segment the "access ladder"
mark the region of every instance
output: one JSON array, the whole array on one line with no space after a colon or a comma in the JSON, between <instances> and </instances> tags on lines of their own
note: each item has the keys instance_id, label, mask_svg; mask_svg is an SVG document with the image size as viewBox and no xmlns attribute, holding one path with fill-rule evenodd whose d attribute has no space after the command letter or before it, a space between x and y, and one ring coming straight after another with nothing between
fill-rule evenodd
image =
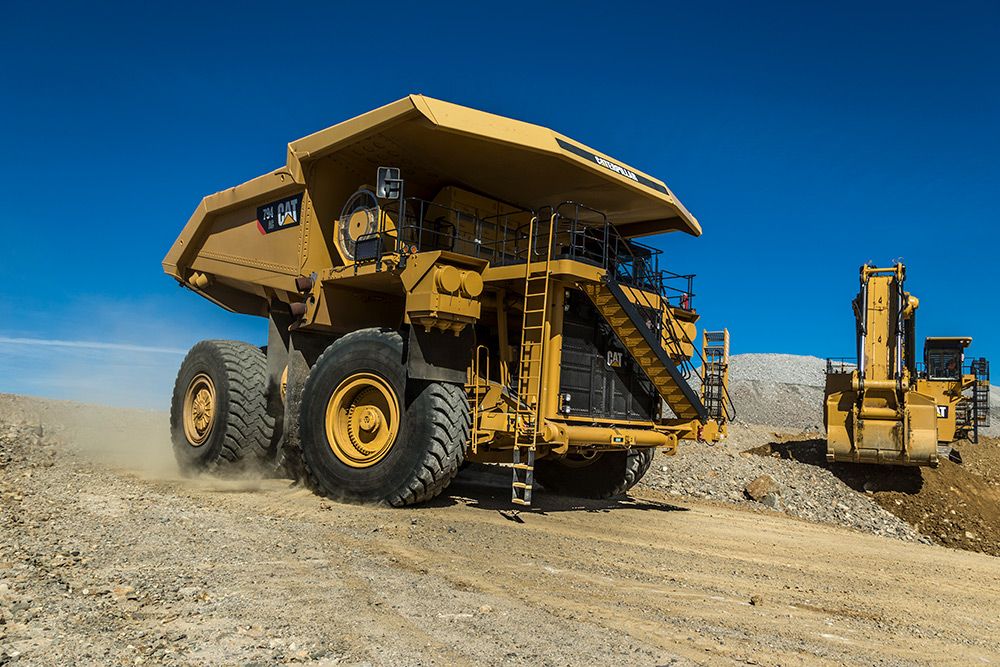
<instances>
[{"instance_id":1,"label":"access ladder","mask_svg":"<svg viewBox=\"0 0 1000 667\"><path fill-rule=\"evenodd\" d=\"M512 503L530 507L533 485L535 456L541 419L540 405L542 392L545 354L550 332L549 296L554 227L557 215L553 214L549 219L544 235L539 234L540 220L534 216L530 222L527 243L527 260L525 266L523 315L518 375L516 421L516 434L513 453ZM538 247L544 239L544 248Z\"/></svg>"},{"instance_id":2,"label":"access ladder","mask_svg":"<svg viewBox=\"0 0 1000 667\"><path fill-rule=\"evenodd\" d=\"M727 418L725 402L728 382L729 348L729 334L727 328L720 331L703 331L702 342L702 351L703 355L701 396L709 418L721 421Z\"/></svg>"},{"instance_id":3,"label":"access ladder","mask_svg":"<svg viewBox=\"0 0 1000 667\"><path fill-rule=\"evenodd\" d=\"M990 427L990 386L989 363L984 357L972 361L972 370L974 377L972 404L973 412L972 418L973 430L973 442L978 443L979 429Z\"/></svg>"}]
</instances>

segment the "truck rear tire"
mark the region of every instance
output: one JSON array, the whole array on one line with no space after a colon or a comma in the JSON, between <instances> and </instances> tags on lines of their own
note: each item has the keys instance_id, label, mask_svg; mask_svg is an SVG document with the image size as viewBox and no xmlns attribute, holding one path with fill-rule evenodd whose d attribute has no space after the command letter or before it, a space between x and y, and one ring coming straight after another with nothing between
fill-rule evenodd
<instances>
[{"instance_id":1,"label":"truck rear tire","mask_svg":"<svg viewBox=\"0 0 1000 667\"><path fill-rule=\"evenodd\" d=\"M197 343L188 353L180 367L173 392L170 420L173 451L181 471L188 474L203 471L230 471L243 468L246 462L266 459L271 452L275 423L274 417L268 414L265 393L267 382L266 358L259 348L239 341L208 340Z\"/></svg>"},{"instance_id":2,"label":"truck rear tire","mask_svg":"<svg viewBox=\"0 0 1000 667\"><path fill-rule=\"evenodd\" d=\"M534 474L545 489L557 494L594 499L607 499L623 495L639 481L649 469L653 456L652 448L599 452L590 460L580 457L548 458L537 461Z\"/></svg>"},{"instance_id":3,"label":"truck rear tire","mask_svg":"<svg viewBox=\"0 0 1000 667\"><path fill-rule=\"evenodd\" d=\"M395 330L365 329L343 336L326 349L309 373L305 383L299 420L302 458L310 485L322 495L351 502L384 502L397 507L427 501L440 493L452 481L463 461L471 425L468 403L463 387L454 384L407 379L402 337Z\"/></svg>"}]
</instances>

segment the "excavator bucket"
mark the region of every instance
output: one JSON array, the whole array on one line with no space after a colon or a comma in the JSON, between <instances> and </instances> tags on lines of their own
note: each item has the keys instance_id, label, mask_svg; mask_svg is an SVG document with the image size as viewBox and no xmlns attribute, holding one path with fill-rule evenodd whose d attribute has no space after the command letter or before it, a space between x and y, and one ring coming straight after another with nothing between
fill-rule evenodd
<instances>
[{"instance_id":1,"label":"excavator bucket","mask_svg":"<svg viewBox=\"0 0 1000 667\"><path fill-rule=\"evenodd\" d=\"M827 435L827 461L842 462L936 466L939 460L937 444L937 416L935 403L932 398L908 391L900 414L895 408L858 407L858 392L851 390L830 392L831 379L828 375L825 408ZM867 396L868 404L886 401Z\"/></svg>"}]
</instances>

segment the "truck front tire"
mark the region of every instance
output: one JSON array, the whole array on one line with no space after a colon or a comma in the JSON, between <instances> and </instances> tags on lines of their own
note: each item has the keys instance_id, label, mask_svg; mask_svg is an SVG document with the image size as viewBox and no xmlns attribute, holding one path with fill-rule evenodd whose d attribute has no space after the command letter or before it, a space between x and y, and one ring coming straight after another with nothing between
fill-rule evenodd
<instances>
[{"instance_id":1,"label":"truck front tire","mask_svg":"<svg viewBox=\"0 0 1000 667\"><path fill-rule=\"evenodd\" d=\"M399 507L425 501L439 494L453 479L463 461L471 425L467 399L463 388L455 384L407 379L402 336L394 330L364 329L345 335L329 346L312 368L305 382L299 419L302 458L310 485L322 495L351 502L383 502Z\"/></svg>"},{"instance_id":2,"label":"truck front tire","mask_svg":"<svg viewBox=\"0 0 1000 667\"><path fill-rule=\"evenodd\" d=\"M243 468L245 463L266 458L271 450L275 424L274 418L268 414L265 393L267 385L266 359L260 348L238 341L207 340L197 343L188 353L180 367L173 392L170 419L171 435L175 457L182 472L188 474L204 471L226 472Z\"/></svg>"}]
</instances>

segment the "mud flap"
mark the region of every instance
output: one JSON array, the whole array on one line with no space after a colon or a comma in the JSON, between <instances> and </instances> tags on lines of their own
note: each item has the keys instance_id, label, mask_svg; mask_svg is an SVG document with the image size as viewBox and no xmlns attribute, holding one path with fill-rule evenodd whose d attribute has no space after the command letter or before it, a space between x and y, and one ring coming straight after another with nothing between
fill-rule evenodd
<instances>
[{"instance_id":1,"label":"mud flap","mask_svg":"<svg viewBox=\"0 0 1000 667\"><path fill-rule=\"evenodd\" d=\"M290 335L287 356L287 368L283 423L284 427L275 467L293 479L298 480L304 479L300 450L299 415L305 381L311 368L319 356L332 341L330 337L310 335L304 332L295 332Z\"/></svg>"},{"instance_id":2,"label":"mud flap","mask_svg":"<svg viewBox=\"0 0 1000 667\"><path fill-rule=\"evenodd\" d=\"M463 384L467 381L467 370L470 363L475 337L472 325L467 325L459 336L438 330L424 331L423 327L411 326L406 349L408 377L422 380Z\"/></svg>"}]
</instances>

